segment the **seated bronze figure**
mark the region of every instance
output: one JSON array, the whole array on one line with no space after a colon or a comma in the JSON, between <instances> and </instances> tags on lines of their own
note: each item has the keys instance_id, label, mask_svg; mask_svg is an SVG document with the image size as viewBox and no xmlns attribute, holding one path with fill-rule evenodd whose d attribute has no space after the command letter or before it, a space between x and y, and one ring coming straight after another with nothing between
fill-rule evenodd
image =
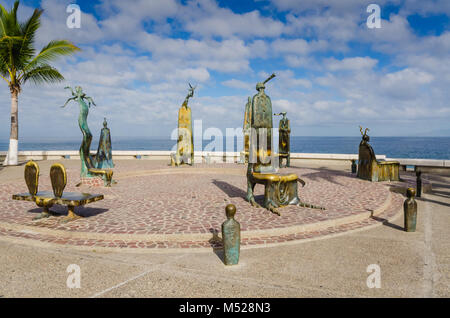
<instances>
[{"instance_id":1,"label":"seated bronze figure","mask_svg":"<svg viewBox=\"0 0 450 318\"><path fill-rule=\"evenodd\" d=\"M357 177L361 179L372 181L399 181L399 162L395 161L391 161L377 160L373 149L369 143L370 138L366 133L370 130L366 128L363 134L363 129L360 125L360 129L362 136L362 140L360 143L359 147L358 166Z\"/></svg>"}]
</instances>

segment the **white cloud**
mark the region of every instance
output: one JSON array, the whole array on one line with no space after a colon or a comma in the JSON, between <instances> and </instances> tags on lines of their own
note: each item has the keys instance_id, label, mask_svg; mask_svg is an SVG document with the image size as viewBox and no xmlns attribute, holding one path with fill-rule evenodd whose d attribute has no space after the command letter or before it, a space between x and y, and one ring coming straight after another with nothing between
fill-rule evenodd
<instances>
[{"instance_id":1,"label":"white cloud","mask_svg":"<svg viewBox=\"0 0 450 318\"><path fill-rule=\"evenodd\" d=\"M231 79L222 82L222 85L224 85L231 88L241 89L245 89L250 90L254 85L251 83L250 83L235 79Z\"/></svg>"},{"instance_id":2,"label":"white cloud","mask_svg":"<svg viewBox=\"0 0 450 318\"><path fill-rule=\"evenodd\" d=\"M218 36L226 38L234 36L240 36L244 38L257 37L274 37L278 36L282 33L284 26L281 22L268 17L261 16L260 12L255 10L247 13L237 14L226 8L220 8L215 1L207 0L199 0L201 1L190 2L183 8L179 17L184 23L186 30L194 34L204 36Z\"/></svg>"},{"instance_id":3,"label":"white cloud","mask_svg":"<svg viewBox=\"0 0 450 318\"><path fill-rule=\"evenodd\" d=\"M27 84L19 98L21 134L79 135L76 119L79 110L73 104L67 109L58 109L68 96L65 85L80 85L100 106L92 109L89 118L92 132L99 130L104 116L108 117L114 135L167 135L176 125L178 110L187 92L187 83L198 84L194 98L190 102L195 119L203 119L204 126L241 127L247 96L256 94L255 85L274 71L278 76L266 85L266 92L272 99L274 112L287 111L295 135L305 127L318 131L326 127L341 127L342 131L358 132L358 124L367 123L395 133L407 119L409 127L419 127L425 121L444 121L450 119L450 89L450 31L434 36L418 36L410 26L405 12L433 13L433 7L417 2L404 5L399 12L382 21L382 28L369 30L365 25L366 5L356 0L344 1L306 0L302 1L274 0L271 9L236 13L212 0L190 1L136 1L131 5L123 0L103 1L97 8L96 15L83 13L81 29L67 29L65 4L56 0L42 0L42 6L45 10L37 48L54 38L67 38L82 48L81 53L54 63L67 79L66 83L37 87ZM0 87L4 113L9 112L9 91L4 83ZM8 115L0 118L0 137L8 134ZM31 8L21 5L23 17L31 13ZM237 90L229 97L230 88L224 91L220 84ZM43 132L41 122L52 122ZM363 54L351 45L363 47ZM278 14L269 15L274 7ZM281 11L284 19L276 18Z\"/></svg>"},{"instance_id":4,"label":"white cloud","mask_svg":"<svg viewBox=\"0 0 450 318\"><path fill-rule=\"evenodd\" d=\"M350 70L355 71L360 71L364 70L371 69L377 64L378 60L368 57L354 57L350 58L345 58L341 60L338 60L334 58L330 58L325 60L325 66L327 70L332 71Z\"/></svg>"}]
</instances>

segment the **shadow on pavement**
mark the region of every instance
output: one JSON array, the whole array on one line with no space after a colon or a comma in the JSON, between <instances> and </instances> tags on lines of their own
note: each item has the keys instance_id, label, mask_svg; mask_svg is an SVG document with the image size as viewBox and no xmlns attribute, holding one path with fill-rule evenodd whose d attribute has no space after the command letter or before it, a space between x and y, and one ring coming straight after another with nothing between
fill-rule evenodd
<instances>
[{"instance_id":1,"label":"shadow on pavement","mask_svg":"<svg viewBox=\"0 0 450 318\"><path fill-rule=\"evenodd\" d=\"M76 207L75 209L75 213L83 217L90 217L98 215L104 213L108 211L108 209L101 208L85 207ZM53 216L58 217L62 216L66 216L68 212L67 206L55 205L53 207L49 209ZM34 208L29 210L28 211L28 212L33 213L40 213L44 210L41 208Z\"/></svg>"},{"instance_id":2,"label":"shadow on pavement","mask_svg":"<svg viewBox=\"0 0 450 318\"><path fill-rule=\"evenodd\" d=\"M445 206L450 207L450 204L448 203L435 200L429 199L430 198L419 197L421 198L416 198L416 200L424 201L429 202L436 204Z\"/></svg>"},{"instance_id":3,"label":"shadow on pavement","mask_svg":"<svg viewBox=\"0 0 450 318\"><path fill-rule=\"evenodd\" d=\"M221 261L223 264L224 262L224 254L223 249L222 240L219 236L219 230L212 228L208 229L213 236L209 241L210 245L213 249L213 251L216 255Z\"/></svg>"},{"instance_id":4,"label":"shadow on pavement","mask_svg":"<svg viewBox=\"0 0 450 318\"><path fill-rule=\"evenodd\" d=\"M215 185L226 194L231 198L236 197L240 197L245 198L247 193L243 190L237 187L226 182L215 179L211 182Z\"/></svg>"},{"instance_id":5,"label":"shadow on pavement","mask_svg":"<svg viewBox=\"0 0 450 318\"><path fill-rule=\"evenodd\" d=\"M371 216L371 218L377 221L382 223L384 225L392 228L398 230L404 231L404 228L398 225L392 223L387 220L387 219L374 216Z\"/></svg>"}]
</instances>

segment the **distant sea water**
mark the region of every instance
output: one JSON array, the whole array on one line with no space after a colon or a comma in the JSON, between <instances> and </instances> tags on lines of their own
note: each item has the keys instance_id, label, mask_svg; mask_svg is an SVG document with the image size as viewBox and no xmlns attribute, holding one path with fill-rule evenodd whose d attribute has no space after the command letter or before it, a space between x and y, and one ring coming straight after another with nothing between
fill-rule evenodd
<instances>
[{"instance_id":1,"label":"distant sea water","mask_svg":"<svg viewBox=\"0 0 450 318\"><path fill-rule=\"evenodd\" d=\"M390 158L411 158L434 159L445 159L450 160L450 137L371 137L370 143L376 154L383 154ZM291 136L291 152L296 153L324 153L357 154L361 137L313 137ZM147 138L113 137L112 142L113 150L171 150L174 146L176 141L166 138L155 137ZM24 139L19 141L19 151L34 150L78 150L80 146L81 140L55 141L57 140L39 141L36 139L30 140ZM0 141L0 151L6 151L8 148L8 141ZM97 142L93 142L91 146L91 150L97 150ZM203 140L203 147L209 144L211 140ZM236 141L234 151L241 151L241 149L236 149ZM223 144L225 148L226 143L224 139Z\"/></svg>"}]
</instances>

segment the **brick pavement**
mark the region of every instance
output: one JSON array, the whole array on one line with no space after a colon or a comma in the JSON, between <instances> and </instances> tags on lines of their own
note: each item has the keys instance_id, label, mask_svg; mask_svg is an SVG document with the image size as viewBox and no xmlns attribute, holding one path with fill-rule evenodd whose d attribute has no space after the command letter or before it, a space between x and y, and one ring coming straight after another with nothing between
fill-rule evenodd
<instances>
[{"instance_id":1,"label":"brick pavement","mask_svg":"<svg viewBox=\"0 0 450 318\"><path fill-rule=\"evenodd\" d=\"M388 183L373 183L357 179L350 173L323 169L293 168L283 169L283 172L294 172L307 182L305 188L299 187L299 197L304 202L325 207L326 211L290 206L280 209L281 217L266 210L252 207L245 200L246 182L244 166L235 164L200 164L190 167L171 168L160 163L149 162L145 165L134 166L133 161L118 162L113 175L118 182L112 188L75 186L79 181L79 169L68 169L68 184L65 191L81 191L105 194L105 199L87 206L76 208L76 212L85 217L68 223L60 223L61 217L57 216L32 222L33 216L42 210L30 202L15 201L11 199L12 194L27 191L23 180L0 185L0 235L55 244L95 248L203 248L220 247L220 225L225 219L224 208L229 202L237 206L236 219L241 223L243 247L264 246L305 239L318 238L371 227L389 219L401 210L403 199L402 195L390 191ZM47 172L41 171L39 190L52 190ZM264 189L262 185L256 185L256 200L262 202ZM51 210L64 216L67 212L66 207L56 206Z\"/></svg>"}]
</instances>

